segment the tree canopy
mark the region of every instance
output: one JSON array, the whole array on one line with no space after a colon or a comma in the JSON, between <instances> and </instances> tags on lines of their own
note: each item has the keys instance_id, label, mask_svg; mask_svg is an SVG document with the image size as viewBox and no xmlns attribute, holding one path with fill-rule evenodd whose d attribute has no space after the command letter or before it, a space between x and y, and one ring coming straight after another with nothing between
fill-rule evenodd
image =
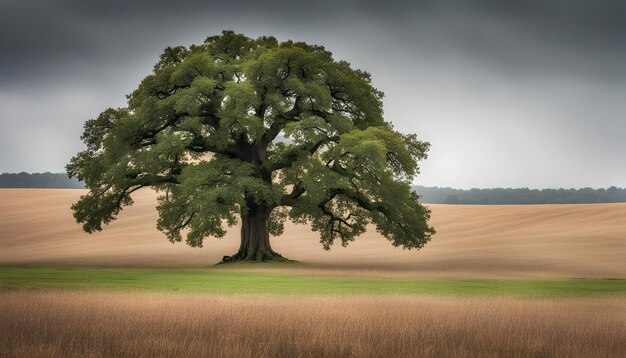
<instances>
[{"instance_id":1,"label":"tree canopy","mask_svg":"<svg viewBox=\"0 0 626 358\"><path fill-rule=\"evenodd\" d=\"M242 248L246 237L281 235L284 220L310 224L313 230L319 232L321 243L326 250L337 240L344 246L365 231L369 222L396 247L420 249L435 231L428 224L430 211L421 204L409 185L419 172L418 161L426 158L429 144L419 140L416 135L399 133L383 117L382 103L383 93L374 88L369 72L353 69L346 61L336 61L325 47L292 41L279 42L273 37L251 38L225 30L222 35L208 37L203 44L166 48L152 71L128 97L127 107L106 109L96 118L86 121L82 137L87 149L74 156L66 167L68 175L84 182L89 192L72 206L75 218L87 232L97 231L114 219L123 207L133 203L131 194L140 188L151 187L159 191L157 227L173 242L185 240L190 246L202 246L205 238L225 236L225 225L234 225L242 219ZM277 254L250 238L251 249L240 251L235 257L239 259L270 259Z\"/></svg>"}]
</instances>

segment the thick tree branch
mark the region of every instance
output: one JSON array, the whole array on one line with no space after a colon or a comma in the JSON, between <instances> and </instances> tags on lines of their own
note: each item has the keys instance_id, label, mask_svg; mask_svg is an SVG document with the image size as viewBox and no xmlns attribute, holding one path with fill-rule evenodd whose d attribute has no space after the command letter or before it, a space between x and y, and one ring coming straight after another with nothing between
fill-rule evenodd
<instances>
[{"instance_id":1,"label":"thick tree branch","mask_svg":"<svg viewBox=\"0 0 626 358\"><path fill-rule=\"evenodd\" d=\"M328 210L325 205L320 205L318 206L327 217L329 217L329 224L333 225L334 222L337 222L342 223L348 227L352 228L352 224L351 224L344 218L340 216L335 215L332 211Z\"/></svg>"},{"instance_id":2,"label":"thick tree branch","mask_svg":"<svg viewBox=\"0 0 626 358\"><path fill-rule=\"evenodd\" d=\"M168 128L173 127L183 118L190 114L182 111L181 113L177 113L170 118L166 120L164 124L160 126L155 129L148 129L138 135L137 140L133 144L141 147L145 147L156 143L155 137L160 133Z\"/></svg>"},{"instance_id":3,"label":"thick tree branch","mask_svg":"<svg viewBox=\"0 0 626 358\"><path fill-rule=\"evenodd\" d=\"M295 98L294 105L290 110L284 113L279 113L270 127L262 137L260 141L261 147L266 148L278 135L287 123L298 120L297 117L303 112L300 106L301 96L297 95Z\"/></svg>"},{"instance_id":4,"label":"thick tree branch","mask_svg":"<svg viewBox=\"0 0 626 358\"><path fill-rule=\"evenodd\" d=\"M341 195L351 200L356 203L362 208L368 211L377 211L382 213L386 215L390 214L389 209L381 202L371 202L366 196L359 192L343 188L331 188L329 191L329 197L333 197L337 195Z\"/></svg>"},{"instance_id":5,"label":"thick tree branch","mask_svg":"<svg viewBox=\"0 0 626 358\"><path fill-rule=\"evenodd\" d=\"M333 142L338 142L340 137L338 136L331 136L319 140L311 145L311 143L305 143L292 147L282 155L279 161L269 164L267 168L271 172L289 167L301 156L305 154L309 156L314 154L324 145Z\"/></svg>"},{"instance_id":6,"label":"thick tree branch","mask_svg":"<svg viewBox=\"0 0 626 358\"><path fill-rule=\"evenodd\" d=\"M297 203L297 199L303 195L306 191L305 188L298 184L292 188L292 192L288 194L283 196L279 202L281 206L293 206Z\"/></svg>"}]
</instances>

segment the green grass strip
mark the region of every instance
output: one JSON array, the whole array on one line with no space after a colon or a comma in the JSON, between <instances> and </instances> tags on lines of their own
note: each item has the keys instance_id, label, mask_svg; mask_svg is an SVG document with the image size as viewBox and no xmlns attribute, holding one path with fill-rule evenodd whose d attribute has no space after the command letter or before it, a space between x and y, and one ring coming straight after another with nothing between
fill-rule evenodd
<instances>
[{"instance_id":1,"label":"green grass strip","mask_svg":"<svg viewBox=\"0 0 626 358\"><path fill-rule=\"evenodd\" d=\"M434 295L502 295L525 296L547 296L551 297L626 294L626 280L595 279L537 280L407 279L365 278L334 276L313 276L222 270L213 268L199 269L103 268L83 267L7 266L0 266L0 288L7 289L34 288L42 289L111 290L150 292L173 292L239 294L302 295L380 295L384 294L405 295L425 294Z\"/></svg>"}]
</instances>

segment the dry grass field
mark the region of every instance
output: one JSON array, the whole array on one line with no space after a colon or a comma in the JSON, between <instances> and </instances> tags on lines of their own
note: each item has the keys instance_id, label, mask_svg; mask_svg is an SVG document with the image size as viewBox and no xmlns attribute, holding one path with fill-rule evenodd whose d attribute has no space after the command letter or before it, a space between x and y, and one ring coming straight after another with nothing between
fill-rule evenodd
<instances>
[{"instance_id":1,"label":"dry grass field","mask_svg":"<svg viewBox=\"0 0 626 358\"><path fill-rule=\"evenodd\" d=\"M251 357L502 357L622 357L626 349L626 297L585 299L458 298L436 297L298 297L287 299L272 297L238 297L167 294L147 294L35 291L0 292L0 356L32 357L37 356L113 356L154 357L158 356Z\"/></svg>"},{"instance_id":2,"label":"dry grass field","mask_svg":"<svg viewBox=\"0 0 626 358\"><path fill-rule=\"evenodd\" d=\"M626 204L594 204L586 205L472 206L452 205L432 205L432 223L438 232L427 246L419 252L394 248L372 229L345 248L336 244L330 252L322 250L316 234L306 226L287 224L284 236L273 239L273 247L284 256L307 263L299 268L288 268L292 272L336 275L341 274L402 277L507 278L626 278ZM0 263L46 263L70 265L132 266L207 266L236 251L239 231L234 227L223 240L207 239L204 248L191 248L182 243L171 245L156 228L155 194L148 190L136 192L134 206L125 209L118 219L99 233L88 235L74 222L69 207L82 194L83 190L43 189L0 189Z\"/></svg>"},{"instance_id":3,"label":"dry grass field","mask_svg":"<svg viewBox=\"0 0 626 358\"><path fill-rule=\"evenodd\" d=\"M315 233L306 226L288 224L284 236L272 239L274 248L286 256L304 263L296 265L246 265L209 269L225 255L232 254L238 246L238 228L233 228L223 240L208 239L202 249L170 244L156 228L155 194L148 190L135 193L135 206L125 209L119 218L101 233L86 235L72 218L69 206L84 192L80 190L30 189L0 189L0 276L0 323L0 356L98 357L103 356L370 357L621 357L626 350L626 296L609 288L623 285L621 280L571 280L577 278L626 278L626 204L497 206L432 205L432 223L439 233L419 252L396 249L372 230L346 248L337 245L329 252L323 251ZM329 276L376 281L349 281L352 287L363 289L405 284L427 293L426 284L441 290L439 294L359 294L338 289ZM504 284L531 290L529 281L555 282L562 295L474 294ZM205 281L216 287L252 283L264 293L202 293ZM553 279L566 279L605 290L603 295L576 295ZM270 282L294 282L315 290L325 283L328 293L298 294L296 287L265 287ZM171 291L184 283L197 293ZM131 291L144 286L152 292Z\"/></svg>"}]
</instances>

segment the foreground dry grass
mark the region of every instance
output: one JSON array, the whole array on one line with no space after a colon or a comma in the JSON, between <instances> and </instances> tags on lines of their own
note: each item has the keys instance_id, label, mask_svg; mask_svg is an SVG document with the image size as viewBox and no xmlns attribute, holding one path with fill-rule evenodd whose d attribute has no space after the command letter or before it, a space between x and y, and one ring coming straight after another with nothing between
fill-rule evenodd
<instances>
[{"instance_id":1,"label":"foreground dry grass","mask_svg":"<svg viewBox=\"0 0 626 358\"><path fill-rule=\"evenodd\" d=\"M337 245L329 252L322 251L317 235L306 226L288 224L284 236L272 239L274 248L288 257L306 262L309 266L298 270L311 274L360 274L369 276L380 275L394 277L467 277L474 278L505 277L546 278L557 277L626 278L626 204L596 204L588 205L472 206L448 205L432 205L432 223L439 232L424 249L418 252L394 248L372 229L345 249ZM223 240L208 239L202 249L188 247L183 244L171 245L156 228L155 194L148 190L136 192L135 206L125 209L119 218L102 232L89 236L73 220L69 207L85 191L61 189L0 189L0 263L43 263L118 266L197 266L215 264L222 256L235 252L238 245L238 230L233 228Z\"/></svg>"},{"instance_id":2,"label":"foreground dry grass","mask_svg":"<svg viewBox=\"0 0 626 358\"><path fill-rule=\"evenodd\" d=\"M538 356L619 357L626 351L626 298L564 299L406 297L297 297L286 298L266 297L240 297L81 292L26 291L0 292L0 356L159 356L310 357L427 356L519 357Z\"/></svg>"}]
</instances>

